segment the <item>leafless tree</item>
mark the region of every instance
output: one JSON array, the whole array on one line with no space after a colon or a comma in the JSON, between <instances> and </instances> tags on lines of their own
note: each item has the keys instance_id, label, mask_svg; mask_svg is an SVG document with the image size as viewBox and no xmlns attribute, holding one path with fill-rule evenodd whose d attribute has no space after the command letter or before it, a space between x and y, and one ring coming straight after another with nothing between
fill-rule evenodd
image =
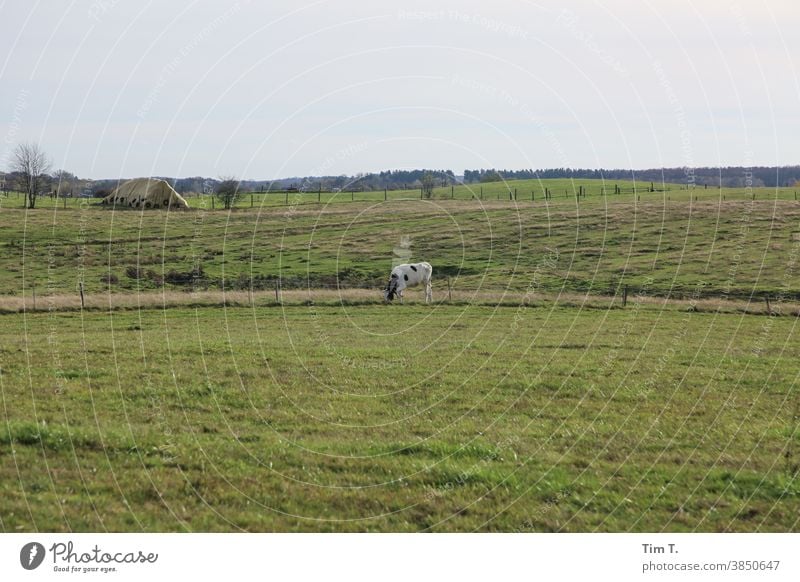
<instances>
[{"instance_id":1,"label":"leafless tree","mask_svg":"<svg viewBox=\"0 0 800 582\"><path fill-rule=\"evenodd\" d=\"M18 173L26 198L26 204L28 208L33 209L38 195L46 182L48 172L50 168L50 162L42 149L36 143L21 143L14 149L12 164L12 171Z\"/></svg>"},{"instance_id":2,"label":"leafless tree","mask_svg":"<svg viewBox=\"0 0 800 582\"><path fill-rule=\"evenodd\" d=\"M240 184L239 180L232 176L222 176L215 190L216 196L226 209L232 208L241 194L240 189Z\"/></svg>"},{"instance_id":3,"label":"leafless tree","mask_svg":"<svg viewBox=\"0 0 800 582\"><path fill-rule=\"evenodd\" d=\"M69 197L73 196L76 190L80 190L82 185L80 179L72 173L62 169L53 173L54 189L58 198Z\"/></svg>"},{"instance_id":4,"label":"leafless tree","mask_svg":"<svg viewBox=\"0 0 800 582\"><path fill-rule=\"evenodd\" d=\"M432 198L433 192L435 185L435 176L430 173L425 173L422 178L421 181L422 188L425 198Z\"/></svg>"}]
</instances>

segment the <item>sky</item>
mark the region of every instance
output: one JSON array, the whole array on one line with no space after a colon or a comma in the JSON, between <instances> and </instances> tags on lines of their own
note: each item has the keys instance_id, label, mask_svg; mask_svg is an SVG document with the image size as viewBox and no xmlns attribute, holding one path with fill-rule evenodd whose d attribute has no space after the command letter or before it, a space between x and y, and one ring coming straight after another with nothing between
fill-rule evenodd
<instances>
[{"instance_id":1,"label":"sky","mask_svg":"<svg viewBox=\"0 0 800 582\"><path fill-rule=\"evenodd\" d=\"M800 7L795 0L628 0L529 2L524 0L367 2L348 0L239 1L205 0L0 0L0 169L7 170L15 144L36 141L50 156L53 166L85 178L129 178L141 176L234 176L257 179L423 168L445 169L582 167L627 168L783 165L800 164L800 36L796 33Z\"/></svg>"}]
</instances>

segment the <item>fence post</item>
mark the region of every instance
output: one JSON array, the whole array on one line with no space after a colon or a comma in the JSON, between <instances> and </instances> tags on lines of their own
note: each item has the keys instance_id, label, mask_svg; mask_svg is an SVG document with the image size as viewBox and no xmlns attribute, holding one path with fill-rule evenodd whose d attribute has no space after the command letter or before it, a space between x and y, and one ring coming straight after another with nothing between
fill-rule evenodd
<instances>
[{"instance_id":1,"label":"fence post","mask_svg":"<svg viewBox=\"0 0 800 582\"><path fill-rule=\"evenodd\" d=\"M36 295L35 278L32 283L33 301L33 309L35 312L36 308Z\"/></svg>"},{"instance_id":2,"label":"fence post","mask_svg":"<svg viewBox=\"0 0 800 582\"><path fill-rule=\"evenodd\" d=\"M85 306L84 297L84 286L82 281L80 281L79 284L79 289L81 305L81 309L83 310Z\"/></svg>"},{"instance_id":3,"label":"fence post","mask_svg":"<svg viewBox=\"0 0 800 582\"><path fill-rule=\"evenodd\" d=\"M451 185L451 199L454 199L454 187L455 186Z\"/></svg>"},{"instance_id":4,"label":"fence post","mask_svg":"<svg viewBox=\"0 0 800 582\"><path fill-rule=\"evenodd\" d=\"M276 303L280 304L281 303L280 294L280 280L276 280L275 285L275 291Z\"/></svg>"},{"instance_id":5,"label":"fence post","mask_svg":"<svg viewBox=\"0 0 800 582\"><path fill-rule=\"evenodd\" d=\"M387 190L385 187L384 194L384 201L388 200L387 199Z\"/></svg>"},{"instance_id":6,"label":"fence post","mask_svg":"<svg viewBox=\"0 0 800 582\"><path fill-rule=\"evenodd\" d=\"M215 203L213 195L212 195L211 199L212 205L212 211L215 207Z\"/></svg>"},{"instance_id":7,"label":"fence post","mask_svg":"<svg viewBox=\"0 0 800 582\"><path fill-rule=\"evenodd\" d=\"M626 284L623 288L623 307L625 307L627 303L628 290L628 286Z\"/></svg>"},{"instance_id":8,"label":"fence post","mask_svg":"<svg viewBox=\"0 0 800 582\"><path fill-rule=\"evenodd\" d=\"M767 310L767 314L770 315L772 314L771 306L770 304L769 295L765 295L765 298Z\"/></svg>"},{"instance_id":9,"label":"fence post","mask_svg":"<svg viewBox=\"0 0 800 582\"><path fill-rule=\"evenodd\" d=\"M483 200L483 189L481 185L480 188L480 199Z\"/></svg>"},{"instance_id":10,"label":"fence post","mask_svg":"<svg viewBox=\"0 0 800 582\"><path fill-rule=\"evenodd\" d=\"M251 204L250 205L252 209L253 206L253 195L251 192L250 199Z\"/></svg>"},{"instance_id":11,"label":"fence post","mask_svg":"<svg viewBox=\"0 0 800 582\"><path fill-rule=\"evenodd\" d=\"M288 191L289 190L285 191L285 205L288 205Z\"/></svg>"},{"instance_id":12,"label":"fence post","mask_svg":"<svg viewBox=\"0 0 800 582\"><path fill-rule=\"evenodd\" d=\"M452 299L451 294L451 284L450 277L447 277L448 297L448 302L451 302Z\"/></svg>"}]
</instances>

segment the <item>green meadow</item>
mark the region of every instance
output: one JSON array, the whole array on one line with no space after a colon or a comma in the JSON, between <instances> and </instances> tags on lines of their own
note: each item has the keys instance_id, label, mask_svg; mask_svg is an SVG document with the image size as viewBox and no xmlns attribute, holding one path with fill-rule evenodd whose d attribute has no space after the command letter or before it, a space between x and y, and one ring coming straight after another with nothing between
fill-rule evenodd
<instances>
[{"instance_id":1,"label":"green meadow","mask_svg":"<svg viewBox=\"0 0 800 582\"><path fill-rule=\"evenodd\" d=\"M7 531L473 531L796 531L800 501L797 377L800 370L795 319L657 309L631 303L627 309L589 310L544 306L494 308L440 305L179 309L113 313L44 313L2 316L2 385L4 420L0 440L2 527Z\"/></svg>"}]
</instances>

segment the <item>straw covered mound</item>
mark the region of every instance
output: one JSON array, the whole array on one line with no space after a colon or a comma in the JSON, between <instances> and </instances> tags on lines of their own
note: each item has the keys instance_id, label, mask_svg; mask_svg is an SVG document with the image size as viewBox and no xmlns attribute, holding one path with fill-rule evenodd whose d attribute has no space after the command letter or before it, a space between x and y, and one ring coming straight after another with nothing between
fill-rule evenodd
<instances>
[{"instance_id":1,"label":"straw covered mound","mask_svg":"<svg viewBox=\"0 0 800 582\"><path fill-rule=\"evenodd\" d=\"M189 209L188 203L165 180L146 178L139 178L125 182L117 188L109 195L103 199L102 203L113 207L181 209Z\"/></svg>"}]
</instances>

